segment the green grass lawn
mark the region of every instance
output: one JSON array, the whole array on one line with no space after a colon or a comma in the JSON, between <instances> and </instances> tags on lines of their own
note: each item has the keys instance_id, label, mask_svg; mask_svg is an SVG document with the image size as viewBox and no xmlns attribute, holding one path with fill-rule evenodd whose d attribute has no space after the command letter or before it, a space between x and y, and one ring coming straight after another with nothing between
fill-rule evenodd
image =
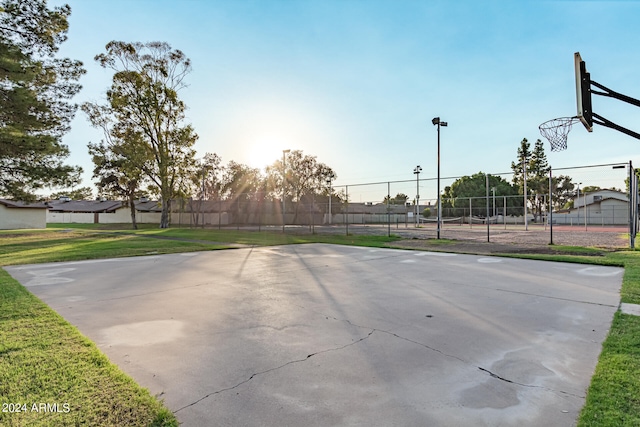
<instances>
[{"instance_id":1,"label":"green grass lawn","mask_svg":"<svg viewBox=\"0 0 640 427\"><path fill-rule=\"evenodd\" d=\"M0 426L44 426L75 425L108 426L177 426L176 418L154 397L134 382L107 359L95 345L2 270L0 270L0 404L25 403L28 411L13 414L0 412ZM217 249L224 247L224 243L240 243L250 245L273 245L317 242L384 247L392 244L398 237L327 235L304 235L207 229L159 229L147 226L135 231L119 225L66 224L52 226L46 230L0 231L0 265L63 261ZM640 426L640 317L617 313L603 349L577 426ZM527 257L557 261L624 266L625 270L621 294L622 302L640 304L640 251L623 251L607 253L603 256L590 256L592 249L567 247L567 253L584 253L584 256L568 255L533 255ZM32 411L32 404L58 404L58 413ZM148 238L161 235L164 239ZM442 243L442 250L447 250L447 245Z\"/></svg>"},{"instance_id":2,"label":"green grass lawn","mask_svg":"<svg viewBox=\"0 0 640 427\"><path fill-rule=\"evenodd\" d=\"M4 270L0 270L0 381L0 401L3 405L3 410L21 410L21 412L0 412L0 425L5 426L176 426L177 422L173 414L145 390L124 374L101 353L93 343L84 337L72 326L10 277ZM55 412L46 412L46 404L50 404L49 411L56 405Z\"/></svg>"},{"instance_id":3,"label":"green grass lawn","mask_svg":"<svg viewBox=\"0 0 640 427\"><path fill-rule=\"evenodd\" d=\"M386 243L396 241L399 237L351 235L294 234L289 232L285 233L270 231L249 231L229 229L220 230L213 228L176 228L160 229L156 226L150 227L150 224L145 224L137 230L125 229L121 224L119 229L113 224L49 224L48 229L63 230L67 229L90 232L115 232L141 236L153 236L226 243L236 243L248 245L257 245L261 246L308 243L327 243L366 246L380 246Z\"/></svg>"}]
</instances>

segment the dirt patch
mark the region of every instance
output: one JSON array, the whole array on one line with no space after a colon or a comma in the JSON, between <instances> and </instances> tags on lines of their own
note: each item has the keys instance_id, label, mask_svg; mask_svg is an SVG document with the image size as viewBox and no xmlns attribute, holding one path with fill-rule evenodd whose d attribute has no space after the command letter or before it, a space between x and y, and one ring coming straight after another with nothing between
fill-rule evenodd
<instances>
[{"instance_id":1,"label":"dirt patch","mask_svg":"<svg viewBox=\"0 0 640 427\"><path fill-rule=\"evenodd\" d=\"M592 228L587 231L583 228L576 228L569 230L554 231L552 236L550 230L540 226L530 226L528 230L514 228L504 229L500 227L491 228L488 242L486 228L478 227L472 229L461 227L441 229L441 240L438 240L436 231L433 227L388 229L380 226L349 226L349 234L386 235L390 233L404 239L391 244L395 247L401 248L476 254L513 254L524 253L533 254L598 256L613 251L629 248L628 234L615 228ZM333 230L323 230L323 232L335 232L341 229L334 227ZM566 248L558 249L558 245ZM566 246L577 248L572 250Z\"/></svg>"}]
</instances>

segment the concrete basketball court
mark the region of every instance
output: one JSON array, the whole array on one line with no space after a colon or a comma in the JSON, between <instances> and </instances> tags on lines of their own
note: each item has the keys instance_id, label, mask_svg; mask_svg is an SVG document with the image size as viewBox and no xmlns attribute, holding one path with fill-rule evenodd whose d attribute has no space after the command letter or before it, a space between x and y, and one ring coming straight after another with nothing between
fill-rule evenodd
<instances>
[{"instance_id":1,"label":"concrete basketball court","mask_svg":"<svg viewBox=\"0 0 640 427\"><path fill-rule=\"evenodd\" d=\"M330 425L425 426L574 426L604 340L618 305L623 270L619 268L440 253L312 244L7 267L8 272L94 341L116 364L154 394L159 396L185 426L326 426Z\"/></svg>"}]
</instances>

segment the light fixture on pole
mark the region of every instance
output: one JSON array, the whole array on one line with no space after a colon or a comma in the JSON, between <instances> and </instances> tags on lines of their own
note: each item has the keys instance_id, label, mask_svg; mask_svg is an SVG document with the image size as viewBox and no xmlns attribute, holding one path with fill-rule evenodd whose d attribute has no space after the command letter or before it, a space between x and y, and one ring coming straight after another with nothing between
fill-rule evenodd
<instances>
[{"instance_id":1,"label":"light fixture on pole","mask_svg":"<svg viewBox=\"0 0 640 427\"><path fill-rule=\"evenodd\" d=\"M416 174L416 184L417 188L416 189L416 226L419 226L419 175L422 170L421 166L417 165L414 169L413 173Z\"/></svg>"},{"instance_id":2,"label":"light fixture on pole","mask_svg":"<svg viewBox=\"0 0 640 427\"><path fill-rule=\"evenodd\" d=\"M329 205L328 214L329 216L328 221L331 226L332 223L332 214L331 203L332 195L331 197L332 189L332 180L330 176L326 181L329 187Z\"/></svg>"},{"instance_id":3,"label":"light fixture on pole","mask_svg":"<svg viewBox=\"0 0 640 427\"><path fill-rule=\"evenodd\" d=\"M283 175L282 202L282 227L283 233L285 230L285 210L286 204L285 206L286 190L286 154L290 152L290 149L287 149L283 150L283 167L282 171Z\"/></svg>"},{"instance_id":4,"label":"light fixture on pole","mask_svg":"<svg viewBox=\"0 0 640 427\"><path fill-rule=\"evenodd\" d=\"M432 124L437 126L437 239L440 239L441 219L442 221L441 212L441 206L440 183L440 126L447 127L448 123L440 120L440 117L436 117L432 119Z\"/></svg>"}]
</instances>

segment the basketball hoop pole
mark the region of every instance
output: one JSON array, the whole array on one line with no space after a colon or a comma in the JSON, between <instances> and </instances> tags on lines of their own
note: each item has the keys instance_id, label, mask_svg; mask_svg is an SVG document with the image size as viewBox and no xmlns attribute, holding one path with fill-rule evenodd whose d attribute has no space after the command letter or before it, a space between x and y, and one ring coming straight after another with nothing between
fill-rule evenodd
<instances>
[{"instance_id":1,"label":"basketball hoop pole","mask_svg":"<svg viewBox=\"0 0 640 427\"><path fill-rule=\"evenodd\" d=\"M553 188L553 181L552 166L549 169L549 209L547 217L547 223L549 224L550 234L550 245L553 245Z\"/></svg>"}]
</instances>

